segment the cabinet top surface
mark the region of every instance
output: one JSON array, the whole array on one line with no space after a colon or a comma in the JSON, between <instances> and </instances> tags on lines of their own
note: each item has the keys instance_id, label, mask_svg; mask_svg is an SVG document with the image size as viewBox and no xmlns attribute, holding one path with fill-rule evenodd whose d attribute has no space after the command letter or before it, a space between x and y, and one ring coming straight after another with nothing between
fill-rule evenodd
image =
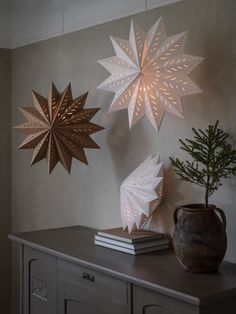
<instances>
[{"instance_id":1,"label":"cabinet top surface","mask_svg":"<svg viewBox=\"0 0 236 314\"><path fill-rule=\"evenodd\" d=\"M217 273L209 274L196 274L185 272L178 263L175 256L171 250L167 250L160 252L156 252L135 256L130 255L94 245L94 237L97 231L87 228L86 227L71 227L37 231L21 233L8 236L11 240L67 260L89 267L94 268L125 280L166 294L185 301L195 304L201 304L211 302L217 299L224 298L228 296L236 295L236 264L227 263L223 263Z\"/></svg>"}]
</instances>

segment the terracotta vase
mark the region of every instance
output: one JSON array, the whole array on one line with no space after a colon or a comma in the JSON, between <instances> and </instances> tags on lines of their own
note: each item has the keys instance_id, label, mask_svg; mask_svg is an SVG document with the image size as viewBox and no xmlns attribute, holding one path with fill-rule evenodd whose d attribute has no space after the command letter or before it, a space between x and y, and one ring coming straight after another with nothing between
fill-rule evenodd
<instances>
[{"instance_id":1,"label":"terracotta vase","mask_svg":"<svg viewBox=\"0 0 236 314\"><path fill-rule=\"evenodd\" d=\"M192 272L216 272L223 259L226 251L227 246L226 223L225 213L211 204L208 208L205 208L203 204L192 204L178 207L174 213L175 229L173 237L173 245L178 260L185 270Z\"/></svg>"}]
</instances>

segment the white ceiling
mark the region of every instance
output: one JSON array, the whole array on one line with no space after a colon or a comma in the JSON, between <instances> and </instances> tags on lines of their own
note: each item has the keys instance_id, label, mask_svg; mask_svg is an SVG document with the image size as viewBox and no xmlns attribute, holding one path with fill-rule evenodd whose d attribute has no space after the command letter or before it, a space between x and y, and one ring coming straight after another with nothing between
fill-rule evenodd
<instances>
[{"instance_id":1,"label":"white ceiling","mask_svg":"<svg viewBox=\"0 0 236 314\"><path fill-rule=\"evenodd\" d=\"M57 36L63 33L68 33L116 19L133 14L141 12L145 10L146 0L0 0L0 47L7 48L15 48ZM182 0L147 0L148 9L170 4ZM64 17L64 28L63 25L63 15Z\"/></svg>"}]
</instances>

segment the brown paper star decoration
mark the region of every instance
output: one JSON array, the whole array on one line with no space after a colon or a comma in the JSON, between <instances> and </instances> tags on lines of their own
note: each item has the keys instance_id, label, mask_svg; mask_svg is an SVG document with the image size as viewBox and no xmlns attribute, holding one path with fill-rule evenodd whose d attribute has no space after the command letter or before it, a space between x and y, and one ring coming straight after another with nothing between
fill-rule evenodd
<instances>
[{"instance_id":1,"label":"brown paper star decoration","mask_svg":"<svg viewBox=\"0 0 236 314\"><path fill-rule=\"evenodd\" d=\"M88 164L84 150L84 148L100 148L92 139L90 135L103 129L104 128L89 121L101 108L94 108L84 109L85 104L88 92L75 99L72 98L71 84L68 85L61 95L52 82L52 85L48 99L45 98L34 91L33 92L34 107L29 107L19 108L28 121L16 127L20 131L28 136L19 147L21 149L34 149L31 165L35 164L45 158L47 162L49 175L59 161L70 174L72 160L73 157L82 162Z\"/></svg>"}]
</instances>

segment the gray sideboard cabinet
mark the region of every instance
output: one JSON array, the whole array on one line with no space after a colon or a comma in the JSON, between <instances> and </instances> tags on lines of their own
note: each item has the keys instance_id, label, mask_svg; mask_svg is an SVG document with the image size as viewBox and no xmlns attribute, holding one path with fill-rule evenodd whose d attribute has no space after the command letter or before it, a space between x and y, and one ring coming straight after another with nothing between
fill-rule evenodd
<instances>
[{"instance_id":1,"label":"gray sideboard cabinet","mask_svg":"<svg viewBox=\"0 0 236 314\"><path fill-rule=\"evenodd\" d=\"M210 274L194 274L183 271L171 250L160 252L154 252L138 256L133 256L100 247L94 245L94 236L97 231L80 226L37 231L9 235L10 239L17 244L19 255L19 269L21 270L19 288L20 292L19 309L19 314L169 314L236 314L236 264L223 263L218 273Z\"/></svg>"}]
</instances>

